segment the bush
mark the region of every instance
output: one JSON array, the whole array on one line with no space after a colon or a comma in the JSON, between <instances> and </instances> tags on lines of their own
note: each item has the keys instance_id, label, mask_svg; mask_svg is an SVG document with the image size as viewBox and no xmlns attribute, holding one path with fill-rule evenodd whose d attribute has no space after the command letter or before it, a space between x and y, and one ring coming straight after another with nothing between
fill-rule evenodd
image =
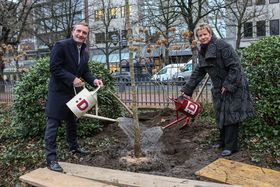
<instances>
[{"instance_id":1,"label":"bush","mask_svg":"<svg viewBox=\"0 0 280 187\"><path fill-rule=\"evenodd\" d=\"M211 103L203 102L205 103L201 103L201 109L199 113L199 116L204 123L212 125L216 127L217 126L215 118L215 112L213 106L213 104Z\"/></svg>"},{"instance_id":2,"label":"bush","mask_svg":"<svg viewBox=\"0 0 280 187\"><path fill-rule=\"evenodd\" d=\"M280 91L280 78L279 80L280 72L280 36L263 38L242 51L242 63L248 77L250 90L254 103L256 113L255 117L244 126L244 131L248 145L253 149L258 151L264 155L272 155L272 161L280 162L280 124L279 126L280 118L280 97L279 99ZM260 157L253 159L259 162Z\"/></svg>"},{"instance_id":3,"label":"bush","mask_svg":"<svg viewBox=\"0 0 280 187\"><path fill-rule=\"evenodd\" d=\"M22 80L18 82L15 88L15 99L12 107L13 117L12 119L13 125L18 131L21 136L26 137L43 137L44 129L46 125L45 111L45 107L47 96L47 92L49 73L49 61L46 57L37 61L35 65L23 76ZM119 115L120 111L119 105L115 99L110 95L108 93L108 89L113 90L114 86L113 80L107 70L103 68L101 64L94 63L90 63L90 68L95 75L103 80L104 84L106 85L102 90L98 92L99 110L99 114L102 115L106 114L108 118L109 117L114 118ZM100 128L100 123L98 120L90 119L85 119L81 118L78 129L79 133L78 134L82 136L88 135L98 128ZM86 86L90 90L94 89L86 85Z\"/></svg>"}]
</instances>

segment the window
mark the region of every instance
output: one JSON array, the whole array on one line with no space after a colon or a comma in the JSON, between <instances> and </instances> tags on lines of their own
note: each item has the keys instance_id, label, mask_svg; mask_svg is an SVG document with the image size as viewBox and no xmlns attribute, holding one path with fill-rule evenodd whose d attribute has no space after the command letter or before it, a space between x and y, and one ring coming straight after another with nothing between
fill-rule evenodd
<instances>
[{"instance_id":1,"label":"window","mask_svg":"<svg viewBox=\"0 0 280 187\"><path fill-rule=\"evenodd\" d=\"M116 46L118 42L119 44L119 42L121 38L121 43L123 46L127 46L127 39L126 41L127 30L122 30L118 31L112 31L108 32L108 40L111 40ZM119 33L120 32L122 33ZM113 39L114 38L116 39Z\"/></svg>"},{"instance_id":2,"label":"window","mask_svg":"<svg viewBox=\"0 0 280 187\"><path fill-rule=\"evenodd\" d=\"M269 0L270 5L271 4L275 3L279 3L279 0Z\"/></svg>"},{"instance_id":3,"label":"window","mask_svg":"<svg viewBox=\"0 0 280 187\"><path fill-rule=\"evenodd\" d=\"M270 35L279 35L279 20L270 20Z\"/></svg>"},{"instance_id":4,"label":"window","mask_svg":"<svg viewBox=\"0 0 280 187\"><path fill-rule=\"evenodd\" d=\"M158 75L166 74L167 72L167 67L166 67L162 69L158 72Z\"/></svg>"},{"instance_id":5,"label":"window","mask_svg":"<svg viewBox=\"0 0 280 187\"><path fill-rule=\"evenodd\" d=\"M111 40L110 41L114 39L112 39L114 35L117 39L115 40L119 41L119 36L117 31L109 31L107 37L108 37L107 40Z\"/></svg>"},{"instance_id":6,"label":"window","mask_svg":"<svg viewBox=\"0 0 280 187\"><path fill-rule=\"evenodd\" d=\"M252 0L245 0L243 1L245 5L247 2L247 6L252 6Z\"/></svg>"},{"instance_id":7,"label":"window","mask_svg":"<svg viewBox=\"0 0 280 187\"><path fill-rule=\"evenodd\" d=\"M192 71L192 64L186 64L181 70L181 72L190 71Z\"/></svg>"},{"instance_id":8,"label":"window","mask_svg":"<svg viewBox=\"0 0 280 187\"><path fill-rule=\"evenodd\" d=\"M265 36L266 34L266 26L265 28L266 24L265 26L265 21L257 21L256 26L257 32L257 36Z\"/></svg>"},{"instance_id":9,"label":"window","mask_svg":"<svg viewBox=\"0 0 280 187\"><path fill-rule=\"evenodd\" d=\"M105 43L105 33L96 33L95 36L95 40L96 44Z\"/></svg>"},{"instance_id":10,"label":"window","mask_svg":"<svg viewBox=\"0 0 280 187\"><path fill-rule=\"evenodd\" d=\"M112 19L116 19L117 17L117 8L115 7L109 9L110 18Z\"/></svg>"},{"instance_id":11,"label":"window","mask_svg":"<svg viewBox=\"0 0 280 187\"><path fill-rule=\"evenodd\" d=\"M104 17L104 11L102 10L95 10L95 21L101 21Z\"/></svg>"},{"instance_id":12,"label":"window","mask_svg":"<svg viewBox=\"0 0 280 187\"><path fill-rule=\"evenodd\" d=\"M256 5L265 5L265 0L256 0Z\"/></svg>"},{"instance_id":13,"label":"window","mask_svg":"<svg viewBox=\"0 0 280 187\"><path fill-rule=\"evenodd\" d=\"M125 6L122 6L121 9L121 18L124 18L125 17L126 9L125 11ZM132 9L130 5L129 8L130 16L132 16Z\"/></svg>"},{"instance_id":14,"label":"window","mask_svg":"<svg viewBox=\"0 0 280 187\"><path fill-rule=\"evenodd\" d=\"M124 18L125 16L125 7L123 5L121 8L121 18Z\"/></svg>"},{"instance_id":15,"label":"window","mask_svg":"<svg viewBox=\"0 0 280 187\"><path fill-rule=\"evenodd\" d=\"M253 37L253 23L251 22L246 22L244 25L244 37Z\"/></svg>"},{"instance_id":16,"label":"window","mask_svg":"<svg viewBox=\"0 0 280 187\"><path fill-rule=\"evenodd\" d=\"M127 30L122 30L121 33L122 38L126 38L127 36Z\"/></svg>"}]
</instances>

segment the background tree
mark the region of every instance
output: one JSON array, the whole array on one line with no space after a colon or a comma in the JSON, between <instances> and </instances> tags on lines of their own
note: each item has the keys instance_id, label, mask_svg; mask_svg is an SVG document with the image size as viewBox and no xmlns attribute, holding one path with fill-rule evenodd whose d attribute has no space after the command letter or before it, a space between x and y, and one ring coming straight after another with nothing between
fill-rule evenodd
<instances>
[{"instance_id":1,"label":"background tree","mask_svg":"<svg viewBox=\"0 0 280 187\"><path fill-rule=\"evenodd\" d=\"M64 1L58 0L50 0L42 2L37 2L32 15L33 17L33 24L34 28L32 28L28 31L31 33L40 41L39 45L47 46L50 50L52 48L55 42L61 39L67 38L71 37L72 30L75 23L86 20L82 17L83 11L83 0L70 1L62 0Z\"/></svg>"},{"instance_id":2,"label":"background tree","mask_svg":"<svg viewBox=\"0 0 280 187\"><path fill-rule=\"evenodd\" d=\"M34 5L38 0L34 0L32 3L28 0L8 1L10 0L0 0L0 82L3 81L3 72L5 64L13 60L13 54L11 54L12 49L17 52L17 45L19 44L26 27L32 9L33 9Z\"/></svg>"},{"instance_id":3,"label":"background tree","mask_svg":"<svg viewBox=\"0 0 280 187\"><path fill-rule=\"evenodd\" d=\"M179 14L178 7L175 6L175 2L171 0L157 0L155 1L145 1L143 7L140 7L140 12L146 12L146 14L141 16L140 24L145 28L149 29L146 31L152 31L148 35L146 43L149 44L154 43L164 46L163 59L163 65L169 64L169 53L170 45L177 39L175 38L179 36L177 28L182 25L182 21Z\"/></svg>"},{"instance_id":4,"label":"background tree","mask_svg":"<svg viewBox=\"0 0 280 187\"><path fill-rule=\"evenodd\" d=\"M96 48L100 50L105 56L106 60L107 69L110 70L110 68L109 55L115 51L118 50L118 47L114 47L113 40L112 42L112 37L113 35L117 36L118 40L117 42L122 39L122 34L125 38L126 34L126 31L120 27L122 26L120 25L124 25L124 23L118 23L114 28L113 23L112 24L114 18L116 18L118 12L121 12L121 8L114 5L114 2L111 0L94 0L91 5L90 3L88 7L98 7L94 9L93 8L92 13L94 14L93 18L96 19L91 21L95 23L95 30L99 33L96 33L95 37L95 41L100 40L100 43L103 43L102 47L98 45L94 44ZM120 45L122 46L118 46L123 48L124 46ZM112 28L115 30L112 31ZM100 6L95 6L98 5ZM94 42L97 43L99 42Z\"/></svg>"},{"instance_id":5,"label":"background tree","mask_svg":"<svg viewBox=\"0 0 280 187\"><path fill-rule=\"evenodd\" d=\"M176 4L174 5L179 8L180 13L184 20L187 26L186 30L190 32L188 38L191 49L193 56L192 63L193 61L193 66L195 66L197 62L197 57L198 53L197 49L196 44L194 33L193 34L196 25L200 22L208 22L208 16L213 12L225 6L223 2L220 2L212 3L207 0L187 0L189 1L181 0L175 0Z\"/></svg>"},{"instance_id":6,"label":"background tree","mask_svg":"<svg viewBox=\"0 0 280 187\"><path fill-rule=\"evenodd\" d=\"M260 19L264 20L267 20L269 15L268 12L268 8L265 7L267 6L260 6L254 5L252 4L252 0L237 0L239 1L232 0L228 0L226 6L223 8L217 10L215 15L225 20L225 26L233 36L236 40L235 45L236 49L240 48L241 39L244 37L244 33L248 32L246 31L248 30L244 29L244 25L248 22L253 22L251 21ZM253 24L251 26L247 27L247 29L252 30ZM214 23L218 28L217 24L218 23ZM213 20L218 20L216 19L210 19ZM271 9L270 12L272 12Z\"/></svg>"}]
</instances>

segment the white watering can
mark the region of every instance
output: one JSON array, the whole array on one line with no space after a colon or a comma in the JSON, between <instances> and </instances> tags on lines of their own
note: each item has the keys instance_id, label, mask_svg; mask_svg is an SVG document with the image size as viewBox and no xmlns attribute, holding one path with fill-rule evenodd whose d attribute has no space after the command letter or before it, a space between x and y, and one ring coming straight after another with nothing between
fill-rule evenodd
<instances>
[{"instance_id":1,"label":"white watering can","mask_svg":"<svg viewBox=\"0 0 280 187\"><path fill-rule=\"evenodd\" d=\"M79 118L83 116L97 119L110 121L115 122L119 122L117 121L119 120L110 118L99 116L98 115L98 107L97 96L97 92L100 88L101 87L97 87L94 91L91 91L87 90L84 86L83 90L76 94L76 90L74 86L74 91L76 95L69 101L66 104L70 110L74 113L77 118ZM95 107L96 115L91 114L87 114L88 111ZM132 114L132 113L124 103L111 92L118 100L119 101L124 105L127 110L129 110L130 114Z\"/></svg>"},{"instance_id":2,"label":"white watering can","mask_svg":"<svg viewBox=\"0 0 280 187\"><path fill-rule=\"evenodd\" d=\"M93 118L97 119L110 121L114 122L118 122L121 128L128 136L130 140L135 139L133 119L132 118L120 117L116 119L109 118L101 116L98 116L97 92L100 88L101 87L97 87L94 91L88 91L84 86L83 90L76 94L76 90L74 87L74 91L76 95L69 101L66 104L71 111L78 117L76 118L85 117ZM162 127L155 127L151 132L147 130L143 132L141 136L145 138L142 139L149 139L147 140L142 141L146 143L149 142L157 142L160 137L163 133ZM125 108L130 114L131 115L133 115L133 113L113 92L109 91ZM95 107L96 115L90 114L85 113L92 109L91 108ZM154 133L156 132L157 134Z\"/></svg>"}]
</instances>

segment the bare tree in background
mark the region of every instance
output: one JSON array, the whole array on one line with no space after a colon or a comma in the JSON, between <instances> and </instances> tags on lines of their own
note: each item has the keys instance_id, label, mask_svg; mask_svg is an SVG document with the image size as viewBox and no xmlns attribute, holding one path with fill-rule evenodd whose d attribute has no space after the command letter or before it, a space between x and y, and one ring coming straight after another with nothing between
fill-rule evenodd
<instances>
[{"instance_id":1,"label":"bare tree in background","mask_svg":"<svg viewBox=\"0 0 280 187\"><path fill-rule=\"evenodd\" d=\"M17 51L17 47L19 43L26 28L29 17L34 5L37 1L36 0L31 3L29 0L22 0L14 1L4 0L0 0L0 81L3 81L3 72L5 64L4 65L5 61L6 60L10 61L14 59L7 59L9 55L9 58L13 58L13 54L10 54L11 50L13 51Z\"/></svg>"},{"instance_id":2,"label":"bare tree in background","mask_svg":"<svg viewBox=\"0 0 280 187\"><path fill-rule=\"evenodd\" d=\"M123 48L123 46L114 47L112 40L112 35L114 35L118 37L118 41L119 40L123 39L119 36L123 33L119 33L120 32L125 31L125 28L120 28L120 24L116 26L119 28L114 28L112 22L114 18L115 17L116 17L118 12L120 12L120 7L115 6L113 0L93 0L89 6L97 8L92 12L95 13L95 14L93 22L95 23L95 28L94 28L98 33L98 34L102 35L103 40L102 42L103 46L101 47L95 44L95 47L102 52L105 56L107 69L110 70L110 66L109 55L115 51L118 50L119 47ZM126 36L126 32L122 35ZM112 31L112 28L116 30ZM95 40L97 40L97 37L95 37Z\"/></svg>"},{"instance_id":3,"label":"bare tree in background","mask_svg":"<svg viewBox=\"0 0 280 187\"><path fill-rule=\"evenodd\" d=\"M216 10L216 11L211 13L209 16L209 24L214 27L215 31L215 34L220 38L225 38L226 36L226 26L225 21L223 17L223 14L222 14L225 9L221 9L223 10Z\"/></svg>"},{"instance_id":4,"label":"bare tree in background","mask_svg":"<svg viewBox=\"0 0 280 187\"><path fill-rule=\"evenodd\" d=\"M197 61L198 52L197 50L195 37L193 31L194 33L195 26L200 22L208 22L208 16L213 12L225 6L223 2L211 3L210 2L212 1L204 0L187 0L189 1L181 0L175 0L176 4L175 6L179 8L180 9L180 13L182 16L187 26L186 30L188 30L189 34L188 38L191 48L193 56L192 63L193 61L193 67L196 65Z\"/></svg>"},{"instance_id":5,"label":"bare tree in background","mask_svg":"<svg viewBox=\"0 0 280 187\"><path fill-rule=\"evenodd\" d=\"M156 30L153 32L155 32L154 36L152 36L148 37L148 41L145 42L149 43L153 43L153 42L164 46L163 60L165 65L170 63L169 60L169 49L170 45L174 42L177 36L176 33L177 32L176 27L180 26L182 23L180 19L180 15L178 9L179 8L173 5L175 5L173 0L157 0L153 1L146 1L144 2L144 6L140 9L142 13L143 12L147 12L142 17L140 21L144 28L152 29ZM144 8L143 7L145 7L145 11Z\"/></svg>"},{"instance_id":6,"label":"bare tree in background","mask_svg":"<svg viewBox=\"0 0 280 187\"><path fill-rule=\"evenodd\" d=\"M39 39L41 44L46 46L50 49L52 48L55 42L61 39L71 37L72 29L75 23L86 19L82 17L83 11L83 0L49 0L43 2L37 3L34 9L33 14L33 24L34 28L31 28L30 32L38 39Z\"/></svg>"},{"instance_id":7,"label":"bare tree in background","mask_svg":"<svg viewBox=\"0 0 280 187\"><path fill-rule=\"evenodd\" d=\"M230 0L227 6L223 9L219 10L219 14L226 20L226 27L231 28L233 28L236 32L236 45L235 43L236 49L240 48L241 39L243 38L244 34L244 24L253 20L260 19L264 20L269 19L268 16L268 8L265 7L267 6L257 6L252 4L252 0L240 0L236 1Z\"/></svg>"}]
</instances>

